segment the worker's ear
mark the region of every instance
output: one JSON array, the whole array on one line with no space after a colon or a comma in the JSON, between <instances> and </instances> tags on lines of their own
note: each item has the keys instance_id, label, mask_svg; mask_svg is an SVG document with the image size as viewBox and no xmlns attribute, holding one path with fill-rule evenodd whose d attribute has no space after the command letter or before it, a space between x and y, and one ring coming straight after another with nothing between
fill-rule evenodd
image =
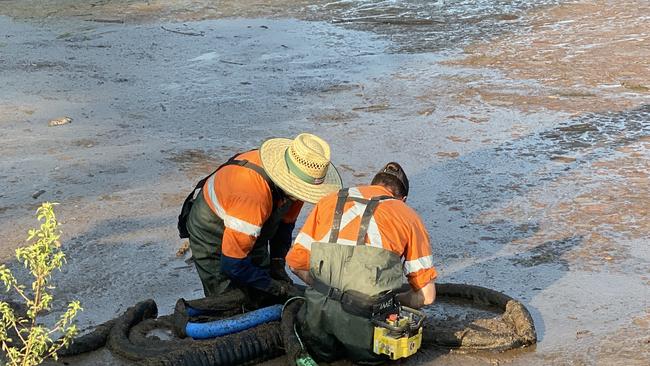
<instances>
[{"instance_id":1,"label":"worker's ear","mask_svg":"<svg viewBox=\"0 0 650 366\"><path fill-rule=\"evenodd\" d=\"M406 202L407 198L407 196L404 196L400 199L404 202Z\"/></svg>"}]
</instances>

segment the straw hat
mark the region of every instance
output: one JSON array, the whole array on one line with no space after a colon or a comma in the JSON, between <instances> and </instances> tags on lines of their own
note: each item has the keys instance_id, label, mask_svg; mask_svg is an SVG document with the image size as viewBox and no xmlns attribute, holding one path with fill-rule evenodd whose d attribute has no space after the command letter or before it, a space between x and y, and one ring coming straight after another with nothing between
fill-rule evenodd
<instances>
[{"instance_id":1,"label":"straw hat","mask_svg":"<svg viewBox=\"0 0 650 366\"><path fill-rule=\"evenodd\" d=\"M327 194L341 189L342 185L340 176L333 164L330 163L330 149L328 144L322 139L312 134L305 133L298 135L294 140L283 138L273 138L265 141L260 148L262 166L272 181L280 188L288 194L305 202L314 203Z\"/></svg>"}]
</instances>

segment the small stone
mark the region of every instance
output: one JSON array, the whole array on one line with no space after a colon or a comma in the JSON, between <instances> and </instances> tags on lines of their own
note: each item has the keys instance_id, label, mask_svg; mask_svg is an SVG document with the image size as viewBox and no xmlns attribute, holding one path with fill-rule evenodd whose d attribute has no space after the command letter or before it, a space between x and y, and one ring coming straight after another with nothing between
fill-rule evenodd
<instances>
[{"instance_id":1,"label":"small stone","mask_svg":"<svg viewBox=\"0 0 650 366\"><path fill-rule=\"evenodd\" d=\"M48 126L51 127L55 126L59 126L71 123L72 122L72 118L68 117L60 117L62 118L53 119L49 121Z\"/></svg>"},{"instance_id":2,"label":"small stone","mask_svg":"<svg viewBox=\"0 0 650 366\"><path fill-rule=\"evenodd\" d=\"M576 332L576 339L578 339L589 335L592 333L588 330L580 330Z\"/></svg>"},{"instance_id":3,"label":"small stone","mask_svg":"<svg viewBox=\"0 0 650 366\"><path fill-rule=\"evenodd\" d=\"M576 158L567 156L553 155L555 156L551 156L550 160L559 162L564 163L571 163L576 161Z\"/></svg>"},{"instance_id":4,"label":"small stone","mask_svg":"<svg viewBox=\"0 0 650 366\"><path fill-rule=\"evenodd\" d=\"M36 199L44 193L47 191L40 189L42 190L39 190L33 193L32 196L33 199Z\"/></svg>"}]
</instances>

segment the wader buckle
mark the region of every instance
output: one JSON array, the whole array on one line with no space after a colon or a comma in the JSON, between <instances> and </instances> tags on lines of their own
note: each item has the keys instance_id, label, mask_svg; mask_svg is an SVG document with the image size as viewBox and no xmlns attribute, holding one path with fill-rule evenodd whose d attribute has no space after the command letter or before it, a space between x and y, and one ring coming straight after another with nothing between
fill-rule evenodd
<instances>
[{"instance_id":1,"label":"wader buckle","mask_svg":"<svg viewBox=\"0 0 650 366\"><path fill-rule=\"evenodd\" d=\"M341 302L342 298L343 298L344 292L339 289L335 287L329 287L329 289L326 296L336 301Z\"/></svg>"}]
</instances>

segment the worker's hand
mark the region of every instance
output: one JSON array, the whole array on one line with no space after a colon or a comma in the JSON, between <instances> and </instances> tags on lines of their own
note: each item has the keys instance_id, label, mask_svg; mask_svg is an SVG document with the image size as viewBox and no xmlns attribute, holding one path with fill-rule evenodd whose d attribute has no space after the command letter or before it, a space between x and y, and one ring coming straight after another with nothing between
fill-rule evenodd
<instances>
[{"instance_id":1,"label":"worker's hand","mask_svg":"<svg viewBox=\"0 0 650 366\"><path fill-rule=\"evenodd\" d=\"M286 299L297 296L303 296L303 293L289 282L281 281L272 279L269 287L267 291L269 293L280 298Z\"/></svg>"},{"instance_id":2,"label":"worker's hand","mask_svg":"<svg viewBox=\"0 0 650 366\"><path fill-rule=\"evenodd\" d=\"M272 258L270 265L270 275L272 279L273 279L290 283L294 283L293 282L287 273L285 265L286 261L282 258Z\"/></svg>"}]
</instances>

